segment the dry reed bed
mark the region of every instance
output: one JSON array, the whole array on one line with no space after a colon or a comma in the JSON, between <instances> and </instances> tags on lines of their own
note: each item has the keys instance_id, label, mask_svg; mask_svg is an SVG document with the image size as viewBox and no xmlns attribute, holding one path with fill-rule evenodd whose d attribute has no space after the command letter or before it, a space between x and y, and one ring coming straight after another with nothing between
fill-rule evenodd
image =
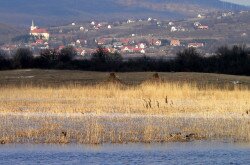
<instances>
[{"instance_id":1,"label":"dry reed bed","mask_svg":"<svg viewBox=\"0 0 250 165\"><path fill-rule=\"evenodd\" d=\"M138 86L127 86L110 84L90 86L67 86L56 88L49 88L28 86L19 88L0 88L0 143L81 143L88 144L113 143L142 142L146 143L153 142L186 141L204 139L228 139L236 141L250 141L250 118L249 114L250 110L250 93L248 89L235 87L234 89L219 89L212 86L206 86L199 88L194 84L160 83L145 83Z\"/></svg>"},{"instance_id":2,"label":"dry reed bed","mask_svg":"<svg viewBox=\"0 0 250 165\"><path fill-rule=\"evenodd\" d=\"M214 88L211 86L205 86L201 89L194 84L158 83L144 83L144 84L137 86L106 85L86 86L67 86L56 88L32 87L28 86L19 88L13 87L0 88L0 113L20 112L67 113L94 113L98 114L111 113L142 114L154 114L167 115L175 113L199 113L208 115L210 114L229 115L233 114L246 115L250 109L250 91L247 89L234 87L236 89L222 89Z\"/></svg>"}]
</instances>

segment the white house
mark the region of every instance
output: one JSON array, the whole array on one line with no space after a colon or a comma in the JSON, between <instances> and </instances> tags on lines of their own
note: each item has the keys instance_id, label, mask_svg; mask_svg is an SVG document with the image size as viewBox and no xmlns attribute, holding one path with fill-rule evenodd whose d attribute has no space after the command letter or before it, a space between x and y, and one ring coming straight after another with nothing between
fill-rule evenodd
<instances>
[{"instance_id":1,"label":"white house","mask_svg":"<svg viewBox=\"0 0 250 165\"><path fill-rule=\"evenodd\" d=\"M199 13L197 17L199 18L202 18L202 15L200 14Z\"/></svg>"},{"instance_id":2,"label":"white house","mask_svg":"<svg viewBox=\"0 0 250 165\"><path fill-rule=\"evenodd\" d=\"M134 23L136 21L132 20L128 19L130 20L127 20L127 23Z\"/></svg>"},{"instance_id":3,"label":"white house","mask_svg":"<svg viewBox=\"0 0 250 165\"><path fill-rule=\"evenodd\" d=\"M139 43L138 46L139 48L144 49L146 48L146 44L142 43Z\"/></svg>"},{"instance_id":4,"label":"white house","mask_svg":"<svg viewBox=\"0 0 250 165\"><path fill-rule=\"evenodd\" d=\"M194 25L196 27L201 26L201 23L199 22L195 22Z\"/></svg>"},{"instance_id":5,"label":"white house","mask_svg":"<svg viewBox=\"0 0 250 165\"><path fill-rule=\"evenodd\" d=\"M175 24L173 22L169 22L170 27L171 26Z\"/></svg>"},{"instance_id":6,"label":"white house","mask_svg":"<svg viewBox=\"0 0 250 165\"><path fill-rule=\"evenodd\" d=\"M84 31L86 29L84 27L80 27L80 31Z\"/></svg>"},{"instance_id":7,"label":"white house","mask_svg":"<svg viewBox=\"0 0 250 165\"><path fill-rule=\"evenodd\" d=\"M81 44L81 42L78 38L78 40L76 40L76 44Z\"/></svg>"},{"instance_id":8,"label":"white house","mask_svg":"<svg viewBox=\"0 0 250 165\"><path fill-rule=\"evenodd\" d=\"M176 32L177 30L177 28L173 26L171 28L171 32Z\"/></svg>"}]
</instances>

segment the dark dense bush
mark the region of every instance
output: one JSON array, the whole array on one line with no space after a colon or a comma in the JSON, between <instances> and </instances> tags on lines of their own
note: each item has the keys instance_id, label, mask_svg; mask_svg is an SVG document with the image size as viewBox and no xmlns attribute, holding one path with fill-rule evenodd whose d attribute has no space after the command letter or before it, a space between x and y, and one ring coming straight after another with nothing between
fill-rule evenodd
<instances>
[{"instance_id":1,"label":"dark dense bush","mask_svg":"<svg viewBox=\"0 0 250 165\"><path fill-rule=\"evenodd\" d=\"M122 56L118 53L112 53L108 52L105 48L99 47L95 53L93 53L91 60L91 61L93 64L93 70L104 71L119 71L120 68L123 61L123 60Z\"/></svg>"},{"instance_id":2,"label":"dark dense bush","mask_svg":"<svg viewBox=\"0 0 250 165\"><path fill-rule=\"evenodd\" d=\"M77 54L76 50L73 48L75 47L69 46L64 48L60 51L59 57L58 55L58 60L63 63L67 63L73 60L74 58Z\"/></svg>"},{"instance_id":3,"label":"dark dense bush","mask_svg":"<svg viewBox=\"0 0 250 165\"><path fill-rule=\"evenodd\" d=\"M245 46L233 46L232 50L225 46L218 49L217 53L217 57L216 57L212 57L216 59L217 58L217 70L218 70L223 73L232 74L250 74L250 52L247 50L246 50Z\"/></svg>"},{"instance_id":4,"label":"dark dense bush","mask_svg":"<svg viewBox=\"0 0 250 165\"><path fill-rule=\"evenodd\" d=\"M0 69L34 68L51 69L64 69L98 71L118 71L122 72L143 71L150 71L167 72L171 71L192 72L202 72L219 73L241 75L250 75L250 51L243 46L236 46L229 48L225 46L218 49L216 55L208 57L203 56L194 49L190 48L178 53L176 59L170 60L158 59L146 57L136 58L127 60L123 60L122 56L118 53L109 53L106 49L99 47L96 52L92 54L92 58L88 60L86 59L77 58L77 53L73 47L67 47L58 52L55 50L45 50L41 51L40 56L33 58L31 50L22 48L17 50L12 60L5 58L4 52L0 53Z\"/></svg>"},{"instance_id":5,"label":"dark dense bush","mask_svg":"<svg viewBox=\"0 0 250 165\"><path fill-rule=\"evenodd\" d=\"M182 52L177 53L176 66L177 64L178 71L195 71L193 72L203 71L203 67L204 60L198 52L194 48L191 48L187 49Z\"/></svg>"},{"instance_id":6,"label":"dark dense bush","mask_svg":"<svg viewBox=\"0 0 250 165\"><path fill-rule=\"evenodd\" d=\"M38 68L45 68L43 69L49 68L47 69L53 68L57 65L58 61L59 54L55 51L57 50L51 49L45 49L47 50L42 50L39 57L35 58L34 61L34 65Z\"/></svg>"},{"instance_id":7,"label":"dark dense bush","mask_svg":"<svg viewBox=\"0 0 250 165\"><path fill-rule=\"evenodd\" d=\"M5 52L2 50L0 50L0 70L11 69L12 67L12 63L10 59L8 57L6 53L7 52Z\"/></svg>"},{"instance_id":8,"label":"dark dense bush","mask_svg":"<svg viewBox=\"0 0 250 165\"><path fill-rule=\"evenodd\" d=\"M21 48L17 50L14 55L13 59L14 67L19 69L26 68L32 68L33 66L33 59L34 59L32 51L26 48Z\"/></svg>"}]
</instances>

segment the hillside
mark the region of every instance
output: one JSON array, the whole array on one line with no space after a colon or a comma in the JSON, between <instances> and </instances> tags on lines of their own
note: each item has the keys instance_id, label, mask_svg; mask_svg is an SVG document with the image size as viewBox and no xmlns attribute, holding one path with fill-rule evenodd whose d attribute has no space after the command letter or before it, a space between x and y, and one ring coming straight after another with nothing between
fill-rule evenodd
<instances>
[{"instance_id":1,"label":"hillside","mask_svg":"<svg viewBox=\"0 0 250 165\"><path fill-rule=\"evenodd\" d=\"M21 34L22 30L20 30L9 25L3 24L4 23L0 23L0 45L11 40L11 38L19 34Z\"/></svg>"},{"instance_id":2,"label":"hillside","mask_svg":"<svg viewBox=\"0 0 250 165\"><path fill-rule=\"evenodd\" d=\"M94 0L90 1L82 0L50 0L49 4L46 0L36 0L35 2L30 0L13 0L9 1L0 1L0 22L3 22L13 24L26 25L30 23L31 19L39 20L40 23L44 25L49 25L76 20L105 19L109 19L135 17L145 17L152 16L156 17L173 18L182 18L197 15L197 12L205 13L211 11L222 9L239 9L244 7L227 3L223 3L218 0L174 0L139 0L135 1L131 0Z\"/></svg>"}]
</instances>

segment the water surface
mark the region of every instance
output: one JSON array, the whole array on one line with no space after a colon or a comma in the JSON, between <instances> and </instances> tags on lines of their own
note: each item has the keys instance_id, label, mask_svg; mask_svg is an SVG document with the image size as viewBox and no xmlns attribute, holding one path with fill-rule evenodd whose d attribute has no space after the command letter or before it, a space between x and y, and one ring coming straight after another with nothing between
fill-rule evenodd
<instances>
[{"instance_id":1,"label":"water surface","mask_svg":"<svg viewBox=\"0 0 250 165\"><path fill-rule=\"evenodd\" d=\"M84 164L113 164L117 165L128 164L171 164L224 164L250 164L250 144L238 143L208 142L192 142L188 143L179 143L157 144L126 144L122 145L118 144L108 144L95 146L87 145L13 145L0 145L0 164L6 164L10 165L14 164L21 165L46 164L50 165L69 164L73 164L77 165Z\"/></svg>"}]
</instances>

